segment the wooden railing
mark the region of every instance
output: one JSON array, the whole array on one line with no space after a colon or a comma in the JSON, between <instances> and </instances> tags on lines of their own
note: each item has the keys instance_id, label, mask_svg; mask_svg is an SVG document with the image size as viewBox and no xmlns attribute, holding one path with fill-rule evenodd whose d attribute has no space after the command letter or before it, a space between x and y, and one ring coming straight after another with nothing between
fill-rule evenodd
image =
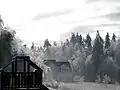
<instances>
[{"instance_id":1,"label":"wooden railing","mask_svg":"<svg viewBox=\"0 0 120 90\"><path fill-rule=\"evenodd\" d=\"M4 90L13 89L13 90L18 88L22 88L20 89L24 88L28 89L32 88L36 88L36 89L41 87L42 85L42 79L41 75L35 72L28 72L30 73L26 72L27 73L23 72L18 72L14 73L8 72L2 72L1 75L1 80L2 78L1 82L2 80L1 84L2 83L1 87L4 88L1 90Z\"/></svg>"},{"instance_id":2,"label":"wooden railing","mask_svg":"<svg viewBox=\"0 0 120 90\"><path fill-rule=\"evenodd\" d=\"M33 62L31 61L29 56L16 56L14 60L13 60L7 65L0 70L0 74L1 72L0 77L1 75L0 79L1 83L0 86L1 84L1 90L20 90L22 89L27 90L25 89L29 90L31 89L38 90L50 90L47 87L42 84L42 76L43 70L39 67ZM21 67L19 66L18 65L18 64L21 59L23 62L23 70L20 72L19 73L18 67ZM12 65L11 69L12 68L13 69L9 72L6 72L5 69L6 68L10 65ZM30 66L34 68L35 70L35 72L30 72Z\"/></svg>"}]
</instances>

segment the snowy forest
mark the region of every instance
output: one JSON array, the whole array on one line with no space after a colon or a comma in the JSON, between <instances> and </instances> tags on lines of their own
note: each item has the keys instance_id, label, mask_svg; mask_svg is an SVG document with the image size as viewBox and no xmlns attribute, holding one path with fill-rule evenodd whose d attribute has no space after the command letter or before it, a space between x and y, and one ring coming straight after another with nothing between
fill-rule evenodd
<instances>
[{"instance_id":1,"label":"snowy forest","mask_svg":"<svg viewBox=\"0 0 120 90\"><path fill-rule=\"evenodd\" d=\"M119 70L120 65L119 58L119 49L120 39L116 40L116 36L113 32L113 34L112 38L110 38L109 33L107 33L105 39L101 37L99 31L97 31L96 34L96 38L93 40L91 39L90 34L87 34L86 39L82 38L82 35L78 33L72 33L71 38L66 40L66 42L61 42L61 45L57 46L57 44L55 41L52 46L47 39L46 41L45 39L44 47L45 53L44 53L46 58L47 57L51 59L55 59L54 58L61 60L61 59L58 59L62 57L62 61L63 60L67 60L70 62L73 72L78 73L81 77L84 76L84 80L88 82L95 82L98 78L98 77L100 78L100 82L102 82L102 80L106 75L111 79L109 83L115 83L116 81L119 82Z\"/></svg>"},{"instance_id":2,"label":"snowy forest","mask_svg":"<svg viewBox=\"0 0 120 90\"><path fill-rule=\"evenodd\" d=\"M113 83L113 84L117 82L120 83L120 39L115 36L114 32L111 39L108 31L108 34L107 32L105 37L101 37L100 34L99 30L96 30L96 38L94 39L91 38L90 34L87 34L85 39L82 36L82 34L76 32L71 34L71 37L67 39L66 40L65 42L61 41L61 44L57 44L57 42L51 43L50 43L49 39L47 39L44 41L44 45L42 46L37 47L34 43L32 43L31 48L28 48L26 44L24 45L23 45L21 40L15 36L16 32L9 27L4 25L3 24L1 21L0 30L0 66L1 68L13 59L11 58L17 55L29 55L31 58L31 60L41 67L44 71L47 66L45 65L44 64L43 60L46 59L51 59L68 60L72 68L72 70L74 73L78 72L80 77L84 76L84 81L87 82L96 82L96 80L99 80L99 82L103 82L103 78L107 75L110 79L109 83Z\"/></svg>"}]
</instances>

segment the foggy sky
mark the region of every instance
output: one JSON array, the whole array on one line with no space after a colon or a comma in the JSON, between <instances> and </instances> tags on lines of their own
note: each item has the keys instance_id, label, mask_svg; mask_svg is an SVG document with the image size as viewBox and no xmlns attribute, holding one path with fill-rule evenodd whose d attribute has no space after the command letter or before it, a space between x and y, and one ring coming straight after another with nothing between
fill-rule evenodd
<instances>
[{"instance_id":1,"label":"foggy sky","mask_svg":"<svg viewBox=\"0 0 120 90\"><path fill-rule=\"evenodd\" d=\"M66 37L70 37L71 32L79 32L79 33L84 35L84 36L88 33L90 33L94 38L97 29L98 30L102 31L100 32L101 36L105 36L106 32L110 32L110 36L113 33L119 35L120 31L119 32L120 26L119 27L120 21L120 0L0 0L0 14L1 14L5 24L10 26L12 29L16 30L18 36L23 40L28 43L30 43L33 41L43 41L47 38L51 41L55 41L62 40Z\"/></svg>"}]
</instances>

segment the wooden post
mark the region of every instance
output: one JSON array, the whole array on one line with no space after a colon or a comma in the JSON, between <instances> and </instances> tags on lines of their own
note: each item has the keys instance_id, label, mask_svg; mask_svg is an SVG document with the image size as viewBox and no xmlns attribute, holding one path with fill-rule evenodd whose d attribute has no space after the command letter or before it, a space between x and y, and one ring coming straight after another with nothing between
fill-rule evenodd
<instances>
[{"instance_id":1,"label":"wooden post","mask_svg":"<svg viewBox=\"0 0 120 90\"><path fill-rule=\"evenodd\" d=\"M28 88L26 89L29 89L29 85L30 85L29 81L30 77L30 64L28 62L27 67L27 75L28 73L27 78L27 82Z\"/></svg>"},{"instance_id":2,"label":"wooden post","mask_svg":"<svg viewBox=\"0 0 120 90\"><path fill-rule=\"evenodd\" d=\"M14 80L14 70L15 72L14 67L14 60L12 63L12 90L13 90Z\"/></svg>"},{"instance_id":3,"label":"wooden post","mask_svg":"<svg viewBox=\"0 0 120 90\"><path fill-rule=\"evenodd\" d=\"M4 88L4 79L3 72L5 71L1 70L1 83L0 81L1 85L1 90L5 89Z\"/></svg>"},{"instance_id":4,"label":"wooden post","mask_svg":"<svg viewBox=\"0 0 120 90\"><path fill-rule=\"evenodd\" d=\"M35 81L37 85L42 85L42 71L35 70ZM39 78L39 79L38 80L38 78Z\"/></svg>"},{"instance_id":5,"label":"wooden post","mask_svg":"<svg viewBox=\"0 0 120 90\"><path fill-rule=\"evenodd\" d=\"M15 70L14 74L15 84L15 88L16 90L17 80L17 58L15 58Z\"/></svg>"},{"instance_id":6,"label":"wooden post","mask_svg":"<svg viewBox=\"0 0 120 90\"><path fill-rule=\"evenodd\" d=\"M27 84L25 83L27 83L26 78L27 78L26 73L26 60L24 58L24 86L26 87Z\"/></svg>"}]
</instances>

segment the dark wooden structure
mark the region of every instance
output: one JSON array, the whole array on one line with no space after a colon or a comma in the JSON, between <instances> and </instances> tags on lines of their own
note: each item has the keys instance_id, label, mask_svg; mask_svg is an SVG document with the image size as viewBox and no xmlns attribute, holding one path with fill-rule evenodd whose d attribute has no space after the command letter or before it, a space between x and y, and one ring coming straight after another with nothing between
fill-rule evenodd
<instances>
[{"instance_id":1,"label":"dark wooden structure","mask_svg":"<svg viewBox=\"0 0 120 90\"><path fill-rule=\"evenodd\" d=\"M69 62L66 60L62 61L64 60L44 60L44 64L51 68L52 73L53 77L53 79L59 82L73 82L74 74L72 71L72 69Z\"/></svg>"},{"instance_id":2,"label":"dark wooden structure","mask_svg":"<svg viewBox=\"0 0 120 90\"><path fill-rule=\"evenodd\" d=\"M37 90L49 90L46 86L42 85L42 76L43 70L34 63L31 61L29 56L16 56L10 63L3 68L2 67L1 74L1 90L22 90L20 89L28 90L32 89ZM5 71L6 68L10 66L11 65L10 69L11 68L12 68L11 71ZM30 67L33 67L35 70L32 72L30 71ZM19 64L20 61L24 62L20 65L22 66L18 66L18 62ZM21 68L23 65L22 71L18 70L18 67Z\"/></svg>"}]
</instances>

